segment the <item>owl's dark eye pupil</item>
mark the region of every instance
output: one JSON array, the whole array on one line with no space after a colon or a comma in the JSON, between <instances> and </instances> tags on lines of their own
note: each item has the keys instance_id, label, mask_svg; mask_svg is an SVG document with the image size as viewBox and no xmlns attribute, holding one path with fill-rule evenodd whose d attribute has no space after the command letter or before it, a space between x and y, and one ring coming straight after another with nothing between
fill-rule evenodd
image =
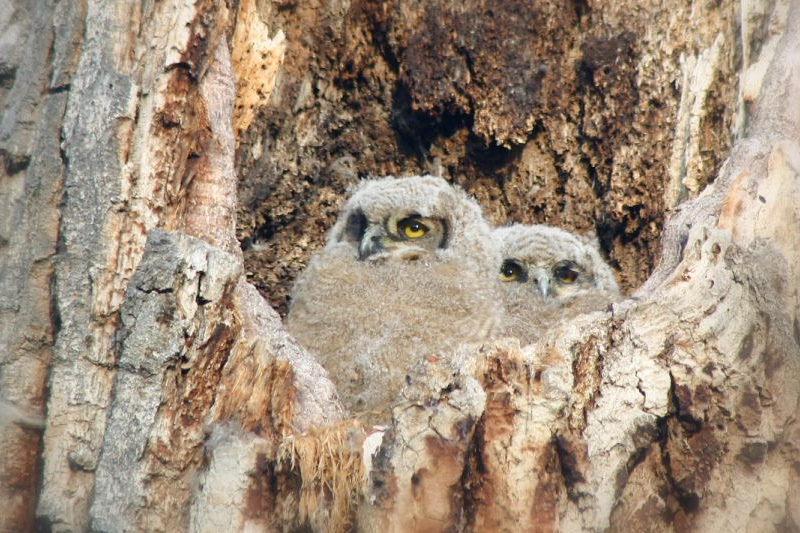
<instances>
[{"instance_id":1,"label":"owl's dark eye pupil","mask_svg":"<svg viewBox=\"0 0 800 533\"><path fill-rule=\"evenodd\" d=\"M521 267L516 263L512 261L508 260L502 264L500 271L500 280L505 282L524 281L525 277L523 276Z\"/></svg>"},{"instance_id":2,"label":"owl's dark eye pupil","mask_svg":"<svg viewBox=\"0 0 800 533\"><path fill-rule=\"evenodd\" d=\"M575 281L579 276L579 272L569 266L565 265L561 265L556 267L553 272L556 279L564 283L571 283Z\"/></svg>"},{"instance_id":3,"label":"owl's dark eye pupil","mask_svg":"<svg viewBox=\"0 0 800 533\"><path fill-rule=\"evenodd\" d=\"M413 217L408 217L408 218L401 220L397 225L400 234L406 238L411 239L417 239L424 236L429 230L428 226Z\"/></svg>"}]
</instances>

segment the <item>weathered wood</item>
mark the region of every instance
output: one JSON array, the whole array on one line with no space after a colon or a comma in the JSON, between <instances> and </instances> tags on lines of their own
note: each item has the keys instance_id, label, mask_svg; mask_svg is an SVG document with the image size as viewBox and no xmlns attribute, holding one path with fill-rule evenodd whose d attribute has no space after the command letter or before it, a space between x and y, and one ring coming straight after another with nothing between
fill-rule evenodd
<instances>
[{"instance_id":1,"label":"weathered wood","mask_svg":"<svg viewBox=\"0 0 800 533\"><path fill-rule=\"evenodd\" d=\"M181 214L186 195L180 188L186 181L186 169L203 126L197 120L208 120L190 112L198 89L191 87L190 78L203 72L204 62L208 62L227 22L224 11L203 4L179 6L112 2L77 2L69 9L58 9L64 29L57 33L55 58L61 61L53 70L54 82L68 85L66 113L55 139L64 138L61 148L65 169L63 196L59 211L61 252L56 265L51 306L59 322L49 380L48 414L43 455L42 489L38 503L39 520L56 530L84 531L89 525L88 506L106 423L115 369L114 335L119 322L119 309L129 280L143 252L147 230L153 226L181 227L185 222ZM65 77L71 67L76 71L70 80Z\"/></svg>"},{"instance_id":2,"label":"weathered wood","mask_svg":"<svg viewBox=\"0 0 800 533\"><path fill-rule=\"evenodd\" d=\"M60 135L68 94L63 89L68 86L73 68L70 55L75 49L68 43L81 28L68 21L56 22L65 8L52 2L5 2L0 2L0 131L0 398L3 414L0 419L0 497L0 532L32 531L33 527L37 480L40 473L39 454L42 441L40 424L31 424L31 419L43 417L47 392L45 384L53 356L53 338L60 326L50 298L59 228L59 206L66 162L60 150ZM57 42L61 51L55 58L48 53Z\"/></svg>"},{"instance_id":3,"label":"weathered wood","mask_svg":"<svg viewBox=\"0 0 800 533\"><path fill-rule=\"evenodd\" d=\"M381 447L371 459L372 466L359 518L359 529L365 531L383 531L394 533L413 531L446 532L462 528L466 517L462 475L477 421L484 409L486 397L474 377L453 367L447 359L432 355L419 362L410 372L405 388L392 412L392 424L382 438Z\"/></svg>"},{"instance_id":4,"label":"weathered wood","mask_svg":"<svg viewBox=\"0 0 800 533\"><path fill-rule=\"evenodd\" d=\"M624 2L559 7L546 2L524 15L548 21L555 34L575 37L552 44L545 33L529 36L539 51L561 45L564 64L547 58L538 89L517 100L509 75L527 27L512 20L514 1L491 15L473 1L456 10L442 2L329 3L89 2L0 3L0 445L0 531L348 531L800 531L800 265L800 6L795 2L660 3L653 13ZM414 170L438 165L468 176L465 182L498 217L532 201L546 220L635 231L625 237L602 236L632 288L655 259L655 222L670 208L657 268L632 297L603 311L572 318L529 347L507 340L428 358L412 370L389 427L377 432L347 421L326 372L284 332L280 317L242 277L243 263L235 233L237 173L247 202L239 212L239 229L252 238L246 211L260 205L290 231L266 255L285 252L285 272L270 273L275 295L285 289L285 276L300 267L356 172ZM428 124L455 129L426 139L421 147L401 148ZM493 164L494 149L475 149L473 136L516 146ZM513 176L500 188L489 178L513 167ZM445 84L432 83L431 69L454 73ZM736 140L724 166L714 172L728 148L728 125ZM446 61L431 65L425 51L441 51ZM479 16L474 35L456 32ZM620 31L652 18L652 27ZM590 166L602 183L593 189Z\"/></svg>"},{"instance_id":5,"label":"weathered wood","mask_svg":"<svg viewBox=\"0 0 800 533\"><path fill-rule=\"evenodd\" d=\"M240 274L240 262L232 255L210 246L203 241L155 229L150 232L143 257L130 281L120 313L120 325L117 331L117 368L100 455L96 467L90 511L90 525L93 531L111 532L134 531L185 531L188 525L185 510L189 506L194 479L203 461L204 422L213 402L221 368L226 360L237 328L228 303Z\"/></svg>"},{"instance_id":6,"label":"weathered wood","mask_svg":"<svg viewBox=\"0 0 800 533\"><path fill-rule=\"evenodd\" d=\"M555 329L550 336L521 351L500 346L489 350L489 364L478 374L487 393L501 396L486 404L474 444L475 468L465 470L463 483L474 488L467 531L591 531L645 529L653 531L796 531L793 486L797 479L797 415L800 405L800 336L796 325L798 313L796 257L800 256L800 112L797 102L800 86L800 7L794 6L787 30L773 58L744 139L736 145L718 180L684 208L695 217L677 216L669 230L681 235L678 252L633 299L614 305L610 312L587 315ZM546 374L565 371L565 394L547 398ZM411 503L391 510L409 523L420 523L426 515ZM411 474L398 481L397 494L415 482ZM403 451L393 448L390 460L402 461ZM432 400L426 407L433 414L442 405ZM433 462L413 465L412 471L431 468ZM376 496L374 487L366 495L367 502ZM529 477L513 476L519 467Z\"/></svg>"},{"instance_id":7,"label":"weathered wood","mask_svg":"<svg viewBox=\"0 0 800 533\"><path fill-rule=\"evenodd\" d=\"M626 294L642 285L659 259L661 228L679 200L691 198L713 180L747 118L749 104L737 97L740 70L760 62L762 46L780 30L767 20L789 2L725 0L699 3L655 0L574 2L513 0L505 2L431 0L335 1L324 3L288 2L252 2L264 27L260 45L269 50L285 49L275 84L260 102L253 122L238 137L237 166L241 172L239 226L249 279L282 314L292 282L322 241L350 187L363 176L435 174L457 183L477 197L491 223L548 223L581 233L596 232ZM236 73L248 76L254 62L246 60ZM262 73L273 67L275 54L267 52Z\"/></svg>"}]
</instances>

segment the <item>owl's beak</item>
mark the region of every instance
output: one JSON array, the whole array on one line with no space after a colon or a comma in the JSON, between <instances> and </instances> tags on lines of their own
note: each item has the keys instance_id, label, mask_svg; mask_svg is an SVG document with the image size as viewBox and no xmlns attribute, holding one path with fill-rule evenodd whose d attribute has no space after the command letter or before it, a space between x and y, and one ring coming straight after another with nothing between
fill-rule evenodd
<instances>
[{"instance_id":1,"label":"owl's beak","mask_svg":"<svg viewBox=\"0 0 800 533\"><path fill-rule=\"evenodd\" d=\"M364 260L377 253L383 251L382 239L383 235L382 229L378 227L368 227L365 232L359 244L359 260Z\"/></svg>"},{"instance_id":2,"label":"owl's beak","mask_svg":"<svg viewBox=\"0 0 800 533\"><path fill-rule=\"evenodd\" d=\"M543 298L547 298L550 292L549 273L544 269L539 268L534 271L532 278L534 282L537 286Z\"/></svg>"}]
</instances>

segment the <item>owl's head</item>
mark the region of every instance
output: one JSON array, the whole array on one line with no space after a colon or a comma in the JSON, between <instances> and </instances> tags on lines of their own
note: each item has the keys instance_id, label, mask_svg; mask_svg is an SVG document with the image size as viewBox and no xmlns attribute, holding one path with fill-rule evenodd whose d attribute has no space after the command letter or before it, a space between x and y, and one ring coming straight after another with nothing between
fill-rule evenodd
<instances>
[{"instance_id":1,"label":"owl's head","mask_svg":"<svg viewBox=\"0 0 800 533\"><path fill-rule=\"evenodd\" d=\"M360 182L346 203L329 235L326 247L349 245L355 258L361 261L389 260L394 261L410 261L435 258L461 258L469 260L477 266L492 270L500 266L499 250L491 238L491 230L483 218L479 205L462 190L441 178L430 176L417 176L404 178L390 177Z\"/></svg>"},{"instance_id":2,"label":"owl's head","mask_svg":"<svg viewBox=\"0 0 800 533\"><path fill-rule=\"evenodd\" d=\"M499 240L503 259L499 274L500 281L508 284L525 285L542 297L546 302L564 304L580 297L601 293L611 296L617 295L619 291L613 272L600 255L597 239L576 235L552 226L515 224L511 226L494 229L494 237Z\"/></svg>"}]
</instances>

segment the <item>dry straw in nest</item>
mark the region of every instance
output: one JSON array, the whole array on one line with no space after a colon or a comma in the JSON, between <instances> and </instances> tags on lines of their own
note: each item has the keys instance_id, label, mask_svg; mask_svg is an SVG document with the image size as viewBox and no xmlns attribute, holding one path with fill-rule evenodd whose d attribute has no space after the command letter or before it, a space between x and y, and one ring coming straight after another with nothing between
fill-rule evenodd
<instances>
[{"instance_id":1,"label":"dry straw in nest","mask_svg":"<svg viewBox=\"0 0 800 533\"><path fill-rule=\"evenodd\" d=\"M299 468L302 483L299 507L300 523L326 521L328 526L323 529L332 533L345 533L353 524L356 507L365 485L365 473L362 460L362 446L365 436L363 426L358 421L348 420L332 426L314 429L301 435L290 435L283 440L278 456L279 462L286 464L295 472Z\"/></svg>"}]
</instances>

